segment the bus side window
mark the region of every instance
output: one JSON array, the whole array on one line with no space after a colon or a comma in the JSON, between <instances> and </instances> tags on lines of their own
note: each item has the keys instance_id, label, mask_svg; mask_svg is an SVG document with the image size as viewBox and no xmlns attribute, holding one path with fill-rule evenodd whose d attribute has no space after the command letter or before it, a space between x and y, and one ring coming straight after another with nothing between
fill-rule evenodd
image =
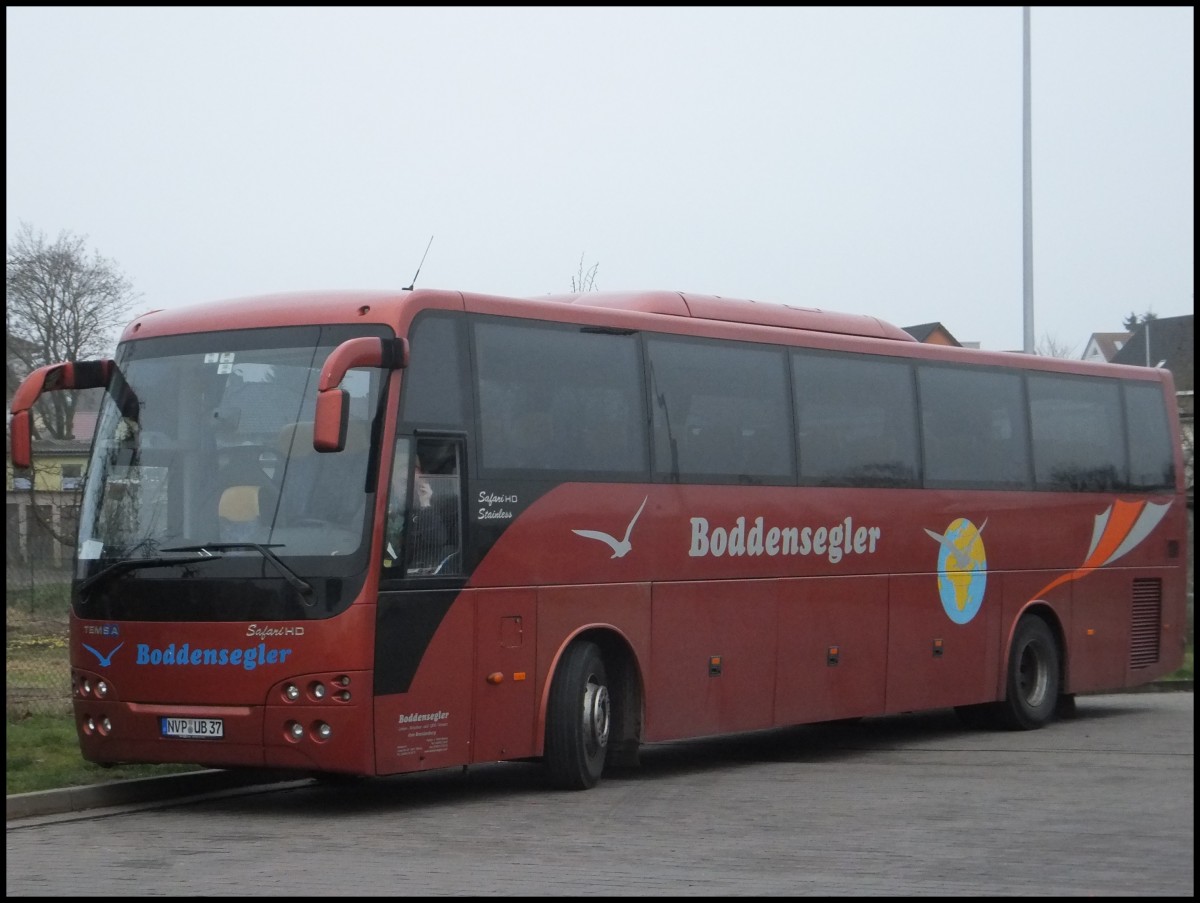
<instances>
[{"instance_id":1,"label":"bus side window","mask_svg":"<svg viewBox=\"0 0 1200 903\"><path fill-rule=\"evenodd\" d=\"M459 511L461 499L458 473L445 473L426 474L423 478L429 487L428 494L429 500L428 511L420 511L415 516L419 518L427 516L433 519L435 527L422 535L414 532L413 541L407 548L410 572L424 573L429 572L440 575L457 573L461 570L459 534Z\"/></svg>"},{"instance_id":2,"label":"bus side window","mask_svg":"<svg viewBox=\"0 0 1200 903\"><path fill-rule=\"evenodd\" d=\"M397 437L393 457L383 547L383 568L392 568L400 558L407 504L411 441L405 437Z\"/></svg>"},{"instance_id":3,"label":"bus side window","mask_svg":"<svg viewBox=\"0 0 1200 903\"><path fill-rule=\"evenodd\" d=\"M409 456L410 439L398 438L393 471L384 550L384 567L393 567L396 560L403 557L405 576L441 576L462 573L461 490L461 446L453 441L423 439L417 443L415 456Z\"/></svg>"},{"instance_id":4,"label":"bus side window","mask_svg":"<svg viewBox=\"0 0 1200 903\"><path fill-rule=\"evenodd\" d=\"M424 497L412 500L414 505L421 505L427 502L427 512L437 525L422 545L415 538L406 547L408 573L429 574L443 576L461 573L463 567L462 556L462 534L460 513L462 501L461 484L461 446L459 442L431 439L418 442L416 457L423 481L428 487L424 492ZM417 510L410 505L410 511Z\"/></svg>"}]
</instances>

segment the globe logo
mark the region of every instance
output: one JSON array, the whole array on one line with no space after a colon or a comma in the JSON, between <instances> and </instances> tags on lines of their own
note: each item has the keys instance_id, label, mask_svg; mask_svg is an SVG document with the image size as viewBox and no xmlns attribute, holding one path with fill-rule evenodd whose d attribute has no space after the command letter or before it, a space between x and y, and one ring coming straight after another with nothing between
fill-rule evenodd
<instances>
[{"instance_id":1,"label":"globe logo","mask_svg":"<svg viewBox=\"0 0 1200 903\"><path fill-rule=\"evenodd\" d=\"M927 529L926 533L939 543L938 570L938 589L943 608L950 619L957 624L966 624L974 618L980 609L986 587L987 563L982 533L987 521L977 528L969 519L958 518L949 525L943 535Z\"/></svg>"}]
</instances>

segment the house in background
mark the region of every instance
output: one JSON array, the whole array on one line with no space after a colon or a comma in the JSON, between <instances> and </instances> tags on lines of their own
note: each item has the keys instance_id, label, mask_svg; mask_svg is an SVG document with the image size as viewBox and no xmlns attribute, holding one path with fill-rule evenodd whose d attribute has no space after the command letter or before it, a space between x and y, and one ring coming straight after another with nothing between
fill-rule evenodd
<instances>
[{"instance_id":1,"label":"house in background","mask_svg":"<svg viewBox=\"0 0 1200 903\"><path fill-rule=\"evenodd\" d=\"M89 454L90 440L35 439L33 443L34 465L31 469L13 472L11 458L7 461L6 522L6 558L11 563L36 562L43 566L69 567L74 553L74 537L77 531L81 488ZM70 546L59 542L55 535L72 538Z\"/></svg>"},{"instance_id":2,"label":"house in background","mask_svg":"<svg viewBox=\"0 0 1200 903\"><path fill-rule=\"evenodd\" d=\"M955 347L964 347L939 321L915 326L904 327L904 331L920 342Z\"/></svg>"},{"instance_id":3,"label":"house in background","mask_svg":"<svg viewBox=\"0 0 1200 903\"><path fill-rule=\"evenodd\" d=\"M35 438L32 443L34 462L29 470L14 470L11 460L11 438L8 442L6 461L6 559L13 564L35 563L44 567L65 568L70 566L74 553L74 537L77 531L80 495L103 389L81 391L75 415L73 439ZM70 545L60 542L57 537L71 537ZM11 386L12 368L10 363L9 372Z\"/></svg>"},{"instance_id":4,"label":"house in background","mask_svg":"<svg viewBox=\"0 0 1200 903\"><path fill-rule=\"evenodd\" d=\"M1109 332L1107 333L1093 333L1089 339L1082 355L1082 360L1100 362L1111 362L1116 354L1130 338L1133 333L1125 332Z\"/></svg>"},{"instance_id":5,"label":"house in background","mask_svg":"<svg viewBox=\"0 0 1200 903\"><path fill-rule=\"evenodd\" d=\"M32 444L34 459L33 467L27 470L15 470L11 465L11 454L6 462L7 489L22 491L33 489L40 492L73 492L82 488L90 447L90 439L84 440L33 439Z\"/></svg>"},{"instance_id":6,"label":"house in background","mask_svg":"<svg viewBox=\"0 0 1200 903\"><path fill-rule=\"evenodd\" d=\"M1194 365L1194 314L1173 317L1160 317L1140 324L1130 337L1111 359L1113 363L1147 366L1163 366L1174 374L1177 389L1192 389Z\"/></svg>"}]
</instances>

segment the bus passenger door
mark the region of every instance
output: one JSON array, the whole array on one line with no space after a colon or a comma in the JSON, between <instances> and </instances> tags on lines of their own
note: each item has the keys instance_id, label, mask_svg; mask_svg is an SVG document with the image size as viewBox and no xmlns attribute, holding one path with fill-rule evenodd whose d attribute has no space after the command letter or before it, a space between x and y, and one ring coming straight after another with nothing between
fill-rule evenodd
<instances>
[{"instance_id":1,"label":"bus passenger door","mask_svg":"<svg viewBox=\"0 0 1200 903\"><path fill-rule=\"evenodd\" d=\"M535 672L536 662L535 622L536 592L530 589L506 588L471 591L475 607L475 638L476 660L473 685L473 726L472 763L527 757L534 754L533 726L536 720Z\"/></svg>"},{"instance_id":2,"label":"bus passenger door","mask_svg":"<svg viewBox=\"0 0 1200 903\"><path fill-rule=\"evenodd\" d=\"M381 550L374 675L377 774L386 774L466 764L470 758L474 613L469 594L463 591L462 551L464 531L462 513L464 442L460 435L397 436L392 466L386 524Z\"/></svg>"}]
</instances>

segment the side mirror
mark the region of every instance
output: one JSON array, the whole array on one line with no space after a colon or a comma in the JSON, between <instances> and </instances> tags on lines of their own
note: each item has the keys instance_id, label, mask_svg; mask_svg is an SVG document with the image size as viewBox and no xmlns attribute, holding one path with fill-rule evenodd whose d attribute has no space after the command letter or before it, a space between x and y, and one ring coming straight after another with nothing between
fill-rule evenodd
<instances>
[{"instance_id":1,"label":"side mirror","mask_svg":"<svg viewBox=\"0 0 1200 903\"><path fill-rule=\"evenodd\" d=\"M375 367L391 370L404 368L408 365L409 348L407 340L403 338L389 340L371 337L364 337L346 341L333 350L325 362L319 378L314 421L313 444L317 452L340 452L345 448L349 410L347 393L339 387L348 370L358 367Z\"/></svg>"},{"instance_id":2,"label":"side mirror","mask_svg":"<svg viewBox=\"0 0 1200 903\"><path fill-rule=\"evenodd\" d=\"M60 363L44 366L30 373L22 382L14 394L10 408L12 414L10 426L11 440L11 457L14 468L29 468L32 462L32 407L44 392L108 387L116 370L115 362L110 359L98 360Z\"/></svg>"}]
</instances>

